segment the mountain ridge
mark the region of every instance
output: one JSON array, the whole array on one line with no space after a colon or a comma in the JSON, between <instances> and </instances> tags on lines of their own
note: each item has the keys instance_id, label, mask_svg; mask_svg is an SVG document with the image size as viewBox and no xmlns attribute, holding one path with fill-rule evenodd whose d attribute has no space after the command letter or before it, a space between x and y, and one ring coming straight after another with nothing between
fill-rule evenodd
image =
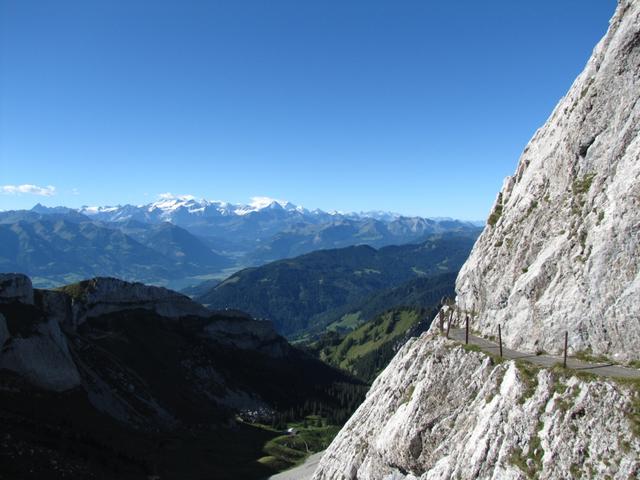
<instances>
[{"instance_id":1,"label":"mountain ridge","mask_svg":"<svg viewBox=\"0 0 640 480\"><path fill-rule=\"evenodd\" d=\"M448 217L428 217L416 215L406 215L395 212L380 210L354 212L347 212L334 210L326 211L318 208L310 210L285 200L280 200L267 197L254 197L252 202L248 204L239 203L235 204L225 201L203 199L197 199L191 195L167 195L159 200L145 204L134 205L130 204L109 206L82 206L77 208L63 207L46 207L40 204L35 205L32 210L42 214L52 210L58 213L73 211L89 216L113 216L120 220L138 211L144 211L156 215L168 215L179 210L185 210L190 213L202 215L236 215L241 216L267 209L297 212L305 215L326 216L326 215L349 218L369 218L388 221L400 218L422 218L435 221L459 221L472 224L480 227L485 221L473 220L459 220Z\"/></svg>"},{"instance_id":2,"label":"mountain ridge","mask_svg":"<svg viewBox=\"0 0 640 480\"><path fill-rule=\"evenodd\" d=\"M197 298L201 303L217 309L231 308L245 311L259 318L267 318L273 321L278 331L291 338L307 333L319 332L327 325L347 314L366 309L367 302L379 304L385 300L403 299L412 297L410 281L421 278L426 279L421 287L438 297L423 305L421 295L412 294L419 306L430 307L449 292L453 277L442 274L456 272L465 260L476 237L474 232L433 235L422 243L383 247L379 249L366 245L353 246L340 249L321 250L239 271ZM382 305L383 310L399 305Z\"/></svg>"},{"instance_id":3,"label":"mountain ridge","mask_svg":"<svg viewBox=\"0 0 640 480\"><path fill-rule=\"evenodd\" d=\"M59 207L50 208L37 205L31 210L0 212L0 270L20 271L31 276L38 287L52 287L94 276L114 276L129 280L163 285L178 289L193 286L203 281L223 278L237 270L303 254L317 250L367 244L377 248L420 241L431 235L449 232L472 232L480 230L469 222L389 216L383 219L350 217L318 211L304 212L290 204L268 203L265 208L261 203L252 211L241 214L219 212L216 205L183 200L164 200L153 207L142 206L111 207L92 212Z\"/></svg>"}]
</instances>

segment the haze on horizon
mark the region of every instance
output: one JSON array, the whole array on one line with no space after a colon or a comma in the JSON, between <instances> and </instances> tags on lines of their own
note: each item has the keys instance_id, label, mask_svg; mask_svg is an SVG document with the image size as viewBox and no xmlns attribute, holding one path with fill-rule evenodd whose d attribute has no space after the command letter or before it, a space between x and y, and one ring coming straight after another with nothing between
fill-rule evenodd
<instances>
[{"instance_id":1,"label":"haze on horizon","mask_svg":"<svg viewBox=\"0 0 640 480\"><path fill-rule=\"evenodd\" d=\"M312 209L351 211L388 210L410 215L484 220L504 177L511 174L526 143L582 69L594 45L605 32L616 1L475 2L363 1L296 2L292 0L217 2L140 1L84 2L77 0L50 2L0 0L0 205L0 210L30 208L38 202L50 206L141 204L153 202L164 192L243 204L260 195L281 199Z\"/></svg>"}]
</instances>

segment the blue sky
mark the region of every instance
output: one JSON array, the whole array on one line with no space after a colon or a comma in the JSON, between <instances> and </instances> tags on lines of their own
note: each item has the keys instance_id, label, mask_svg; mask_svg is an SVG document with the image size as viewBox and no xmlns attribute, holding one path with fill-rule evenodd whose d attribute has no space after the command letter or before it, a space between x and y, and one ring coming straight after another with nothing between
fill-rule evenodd
<instances>
[{"instance_id":1,"label":"blue sky","mask_svg":"<svg viewBox=\"0 0 640 480\"><path fill-rule=\"evenodd\" d=\"M513 172L522 149L582 69L595 44L605 32L616 0L461 1L236 0L232 1L0 0L0 209L28 208L35 204L79 206L153 202L164 191L241 203L256 195L281 198L306 207L349 211L388 210L417 215L485 219L504 177Z\"/></svg>"}]
</instances>

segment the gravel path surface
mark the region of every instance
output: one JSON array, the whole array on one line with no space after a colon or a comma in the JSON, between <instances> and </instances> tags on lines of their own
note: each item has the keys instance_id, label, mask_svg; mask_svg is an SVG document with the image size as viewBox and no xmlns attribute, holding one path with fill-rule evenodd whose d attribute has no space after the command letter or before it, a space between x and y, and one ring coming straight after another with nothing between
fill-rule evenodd
<instances>
[{"instance_id":1,"label":"gravel path surface","mask_svg":"<svg viewBox=\"0 0 640 480\"><path fill-rule=\"evenodd\" d=\"M574 370L581 371L607 377L630 378L640 378L640 370L636 369L623 367L610 363L593 363L582 361L568 356L567 361L567 367ZM549 355L547 354L538 355L531 353L520 352L503 347L503 357L507 359L522 360L545 367L551 367L563 362L562 356ZM499 348L498 344L487 339L470 334L469 337L469 343L477 346L488 353L499 355ZM465 343L465 329L452 329L450 329L449 337L457 341Z\"/></svg>"},{"instance_id":2,"label":"gravel path surface","mask_svg":"<svg viewBox=\"0 0 640 480\"><path fill-rule=\"evenodd\" d=\"M269 480L310 480L312 477L324 452L324 451L313 454L307 458L304 464L294 468L270 477Z\"/></svg>"}]
</instances>

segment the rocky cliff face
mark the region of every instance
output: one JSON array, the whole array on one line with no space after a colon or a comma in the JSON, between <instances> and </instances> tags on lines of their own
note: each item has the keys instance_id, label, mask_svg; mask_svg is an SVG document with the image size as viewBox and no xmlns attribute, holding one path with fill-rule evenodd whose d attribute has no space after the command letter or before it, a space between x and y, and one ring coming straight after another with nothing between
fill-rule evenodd
<instances>
[{"instance_id":1,"label":"rocky cliff face","mask_svg":"<svg viewBox=\"0 0 640 480\"><path fill-rule=\"evenodd\" d=\"M80 375L71 357L66 339L56 318L48 318L35 305L35 297L30 278L20 274L1 274L0 279L0 301L4 315L0 313L0 368L16 372L32 383L56 391L67 390L80 385Z\"/></svg>"},{"instance_id":2,"label":"rocky cliff face","mask_svg":"<svg viewBox=\"0 0 640 480\"><path fill-rule=\"evenodd\" d=\"M629 417L638 399L630 389L611 381L585 381L573 376L542 369L516 365L514 361L496 364L486 354L467 351L455 343L430 333L409 341L373 385L365 401L335 439L325 454L315 475L314 480L384 479L388 480L499 479L524 480L535 474L540 479L592 478L630 479L640 476L640 456L639 419Z\"/></svg>"},{"instance_id":3,"label":"rocky cliff face","mask_svg":"<svg viewBox=\"0 0 640 480\"><path fill-rule=\"evenodd\" d=\"M189 315L208 316L211 312L201 305L193 301L188 297L162 287L149 286L138 282L133 283L123 281L115 278L100 277L85 281L60 289L70 295L72 302L71 306L72 314L71 322L75 327L81 324L88 318L133 308L150 310L165 317L177 317Z\"/></svg>"},{"instance_id":4,"label":"rocky cliff face","mask_svg":"<svg viewBox=\"0 0 640 480\"><path fill-rule=\"evenodd\" d=\"M640 0L620 0L607 32L576 82L523 152L516 174L505 181L485 228L457 279L457 307L471 317L471 326L485 336L497 334L497 324L502 324L503 340L511 349L559 352L564 332L568 331L571 351L588 350L622 360L640 359L640 77ZM637 386L618 381L580 377L561 370L538 369L511 361L498 363L483 353L466 350L432 331L406 344L373 385L367 398L329 447L313 479L540 479L597 478L627 479L640 477L640 393Z\"/></svg>"},{"instance_id":5,"label":"rocky cliff face","mask_svg":"<svg viewBox=\"0 0 640 480\"><path fill-rule=\"evenodd\" d=\"M524 150L515 175L506 179L484 231L459 275L457 282L457 304L472 314L473 327L485 335L496 334L498 324L502 324L504 341L511 347L529 350L560 351L565 329L568 333L571 351L588 350L620 360L640 359L640 101L640 1L621 0L611 21L608 33L596 47L585 68L544 126L537 132Z\"/></svg>"},{"instance_id":6,"label":"rocky cliff face","mask_svg":"<svg viewBox=\"0 0 640 480\"><path fill-rule=\"evenodd\" d=\"M148 330L149 341L161 331L168 335L167 330L178 329L201 340L226 349L249 351L280 359L292 351L283 337L278 336L270 322L255 320L244 314L233 312L212 312L185 296L166 289L109 278L92 279L57 290L33 290L29 277L19 274L2 274L0 282L0 369L16 373L33 385L51 391L64 391L79 387L85 388L96 405L116 417L123 419L121 400L113 393L123 378L130 379L121 386L125 391L135 384L133 375L121 371L119 377L110 378L114 366L103 369L103 363L114 362L113 358L98 358L104 355L104 346L92 345L95 340L125 334L120 322L126 317L133 324L143 323ZM218 394L213 396L229 407L235 406L226 399L248 396L238 392L230 394L220 373L210 369L200 368L199 372L210 372L208 380ZM197 363L186 354L180 361L197 369ZM143 400L161 413L160 409L148 397ZM254 399L254 404L263 405L259 400Z\"/></svg>"},{"instance_id":7,"label":"rocky cliff face","mask_svg":"<svg viewBox=\"0 0 640 480\"><path fill-rule=\"evenodd\" d=\"M34 295L31 281L27 276L20 274L2 273L0 276L0 303L7 303L16 301L27 304L34 304Z\"/></svg>"},{"instance_id":8,"label":"rocky cliff face","mask_svg":"<svg viewBox=\"0 0 640 480\"><path fill-rule=\"evenodd\" d=\"M239 311L210 311L185 296L166 289L109 278L95 278L55 290L34 290L28 277L17 274L7 274L0 276L0 391L11 383L16 376L31 386L50 392L83 392L93 408L122 422L140 428L172 428L195 416L201 424L228 420L232 412L258 412L267 416L278 406L305 402L305 396L326 397L325 385L353 380L295 349L276 333L271 322L256 320Z\"/></svg>"},{"instance_id":9,"label":"rocky cliff face","mask_svg":"<svg viewBox=\"0 0 640 480\"><path fill-rule=\"evenodd\" d=\"M81 381L79 372L71 356L66 338L56 320L44 318L33 309L25 308L14 308L12 312L5 312L0 317L0 340L3 340L0 355L0 369L4 369L18 373L31 383L46 389L56 391L62 391L71 389L80 385ZM12 317L17 314L20 319L17 323Z\"/></svg>"}]
</instances>

